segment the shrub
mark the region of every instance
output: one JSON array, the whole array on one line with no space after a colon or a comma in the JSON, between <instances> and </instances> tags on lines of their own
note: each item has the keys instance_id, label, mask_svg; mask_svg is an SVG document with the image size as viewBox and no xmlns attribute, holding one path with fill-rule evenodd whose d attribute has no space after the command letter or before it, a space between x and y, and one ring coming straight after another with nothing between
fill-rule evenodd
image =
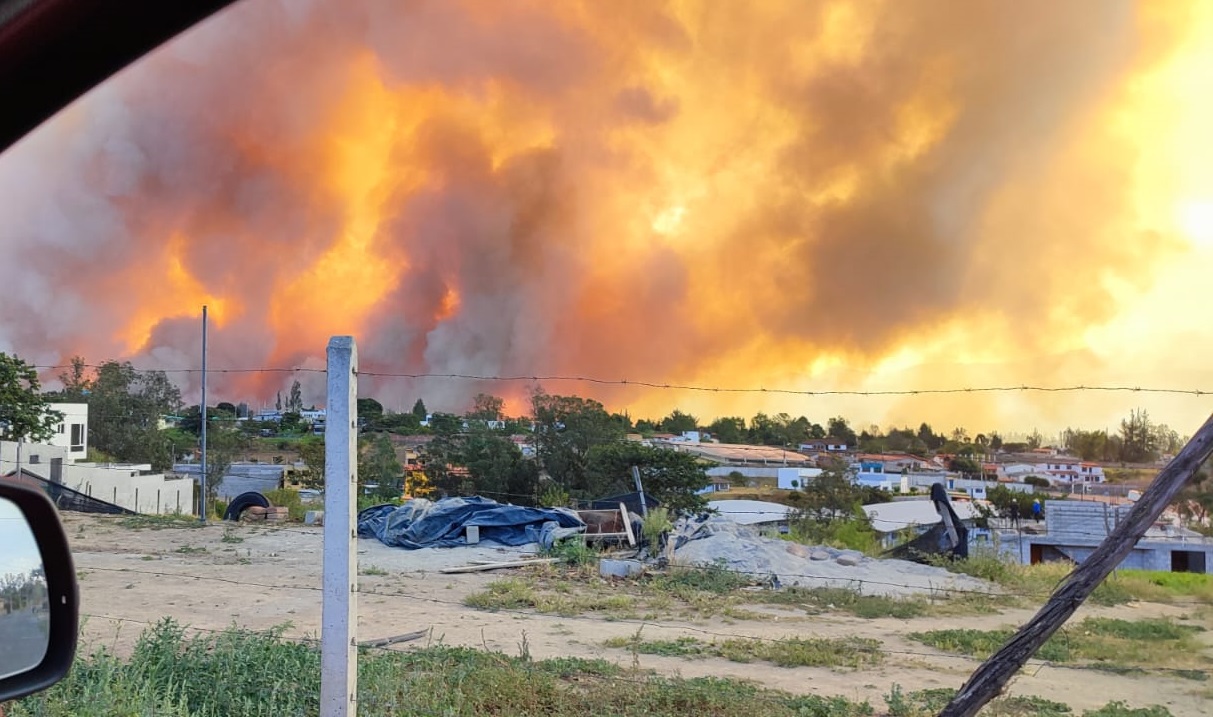
<instances>
[{"instance_id":1,"label":"shrub","mask_svg":"<svg viewBox=\"0 0 1213 717\"><path fill-rule=\"evenodd\" d=\"M271 504L275 506L287 507L289 512L289 519L295 521L302 520L306 511L302 504L299 492L293 489L284 488L265 492L264 494Z\"/></svg>"},{"instance_id":2,"label":"shrub","mask_svg":"<svg viewBox=\"0 0 1213 717\"><path fill-rule=\"evenodd\" d=\"M656 508L648 511L648 515L643 519L642 534L647 543L650 554L656 556L660 548L661 536L671 530L673 526L670 520L668 510L664 508Z\"/></svg>"}]
</instances>

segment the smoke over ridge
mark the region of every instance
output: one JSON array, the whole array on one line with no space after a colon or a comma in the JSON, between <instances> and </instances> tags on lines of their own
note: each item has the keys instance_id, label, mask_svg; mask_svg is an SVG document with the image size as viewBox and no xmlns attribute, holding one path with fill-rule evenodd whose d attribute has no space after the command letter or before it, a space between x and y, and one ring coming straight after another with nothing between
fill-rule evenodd
<instances>
[{"instance_id":1,"label":"smoke over ridge","mask_svg":"<svg viewBox=\"0 0 1213 717\"><path fill-rule=\"evenodd\" d=\"M1012 360L1051 370L1036 354L1069 351L1091 366L1082 332L1114 319L1122 301L1148 285L1154 266L1179 250L1173 238L1144 229L1134 209L1135 168L1145 145L1117 121L1137 82L1162 63L1183 36L1186 13L1178 2L1154 9L1132 2L700 2L546 3L245 0L111 80L0 158L0 286L0 348L49 365L76 353L166 367L197 366L199 306L211 306L213 366L320 366L330 334L355 334L365 370L481 374L569 374L737 385L798 384L824 378L850 386L889 361L935 348L976 361ZM391 406L423 394L433 407L459 408L485 385L394 381L367 387ZM281 376L216 376L216 394L273 396ZM623 406L671 405L635 388L596 394Z\"/></svg>"}]
</instances>

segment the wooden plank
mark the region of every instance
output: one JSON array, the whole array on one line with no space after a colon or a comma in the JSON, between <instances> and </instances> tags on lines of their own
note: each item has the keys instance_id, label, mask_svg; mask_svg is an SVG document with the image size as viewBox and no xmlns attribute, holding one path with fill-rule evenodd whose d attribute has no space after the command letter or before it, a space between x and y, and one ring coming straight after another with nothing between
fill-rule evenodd
<instances>
[{"instance_id":1,"label":"wooden plank","mask_svg":"<svg viewBox=\"0 0 1213 717\"><path fill-rule=\"evenodd\" d=\"M499 569L524 567L532 565L548 564L562 562L562 558L544 558L540 559L536 559L480 564L475 564L458 567L440 569L439 572L444 574L465 573L478 572Z\"/></svg>"},{"instance_id":2,"label":"wooden plank","mask_svg":"<svg viewBox=\"0 0 1213 717\"><path fill-rule=\"evenodd\" d=\"M636 539L632 529L631 523L625 503L620 503L620 508L623 524L625 528L625 532L628 540L629 546L634 547L636 546Z\"/></svg>"},{"instance_id":3,"label":"wooden plank","mask_svg":"<svg viewBox=\"0 0 1213 717\"><path fill-rule=\"evenodd\" d=\"M422 638L428 634L429 630L427 629L400 635L359 642L357 646L367 648L379 648L410 641Z\"/></svg>"},{"instance_id":4,"label":"wooden plank","mask_svg":"<svg viewBox=\"0 0 1213 717\"><path fill-rule=\"evenodd\" d=\"M1038 613L975 671L946 707L939 713L939 717L973 717L982 707L999 694L1033 654L1048 640L1083 603L1093 591L1122 561L1213 452L1213 416L1211 416L1177 455L1159 474L1120 524L1116 526L1090 557L1073 570Z\"/></svg>"}]
</instances>

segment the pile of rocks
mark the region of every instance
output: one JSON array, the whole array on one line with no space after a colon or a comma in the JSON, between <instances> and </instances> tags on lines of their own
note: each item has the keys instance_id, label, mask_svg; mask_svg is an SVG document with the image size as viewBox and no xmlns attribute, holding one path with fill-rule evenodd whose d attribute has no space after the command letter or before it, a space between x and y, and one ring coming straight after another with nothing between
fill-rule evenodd
<instances>
[{"instance_id":1,"label":"pile of rocks","mask_svg":"<svg viewBox=\"0 0 1213 717\"><path fill-rule=\"evenodd\" d=\"M820 587L845 587L870 595L911 595L953 590L991 591L995 589L990 583L967 576L952 573L944 569L901 560L871 558L858 551L806 545L762 536L753 528L739 525L719 516L710 516L704 520L680 522L675 531L676 546L675 563L683 565L719 565L727 569L753 576L757 581L771 577L781 586Z\"/></svg>"}]
</instances>

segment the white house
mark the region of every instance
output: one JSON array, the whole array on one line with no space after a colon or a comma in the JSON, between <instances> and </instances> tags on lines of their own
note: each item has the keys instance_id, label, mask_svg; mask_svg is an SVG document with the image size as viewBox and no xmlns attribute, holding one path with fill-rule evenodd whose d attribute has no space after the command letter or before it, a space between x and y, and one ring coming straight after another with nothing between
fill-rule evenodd
<instances>
[{"instance_id":1,"label":"white house","mask_svg":"<svg viewBox=\"0 0 1213 717\"><path fill-rule=\"evenodd\" d=\"M776 469L777 488L787 490L800 489L804 488L806 484L822 474L823 470L818 468L809 468L781 467Z\"/></svg>"},{"instance_id":2,"label":"white house","mask_svg":"<svg viewBox=\"0 0 1213 717\"><path fill-rule=\"evenodd\" d=\"M48 406L63 415L62 420L54 427L54 433L48 442L50 445L67 449L67 459L72 460L82 460L87 457L88 439L88 405L84 403L53 403Z\"/></svg>"},{"instance_id":3,"label":"white house","mask_svg":"<svg viewBox=\"0 0 1213 717\"><path fill-rule=\"evenodd\" d=\"M309 423L324 423L326 416L326 409L313 409L300 411L300 415L302 420Z\"/></svg>"},{"instance_id":4,"label":"white house","mask_svg":"<svg viewBox=\"0 0 1213 717\"><path fill-rule=\"evenodd\" d=\"M847 445L845 440L833 437L828 437L821 439L811 439L800 444L798 449L801 451L814 453L819 452L843 452L847 451Z\"/></svg>"},{"instance_id":5,"label":"white house","mask_svg":"<svg viewBox=\"0 0 1213 717\"><path fill-rule=\"evenodd\" d=\"M1002 476L1011 479L1019 480L1029 475L1037 475L1043 471L1034 464L1020 463L1001 465L998 471Z\"/></svg>"},{"instance_id":6,"label":"white house","mask_svg":"<svg viewBox=\"0 0 1213 717\"><path fill-rule=\"evenodd\" d=\"M149 464L96 464L87 462L88 408L86 404L51 404L51 408L64 415L48 443L18 443L0 440L0 475L20 473L64 486L89 496L141 513L172 513L193 514L194 508L194 480L167 478L161 474L153 474Z\"/></svg>"},{"instance_id":7,"label":"white house","mask_svg":"<svg viewBox=\"0 0 1213 717\"><path fill-rule=\"evenodd\" d=\"M1103 483L1106 479L1103 467L1095 463L1082 461L1078 459L1055 457L1037 466L1038 474L1048 478L1051 482L1074 483Z\"/></svg>"}]
</instances>

